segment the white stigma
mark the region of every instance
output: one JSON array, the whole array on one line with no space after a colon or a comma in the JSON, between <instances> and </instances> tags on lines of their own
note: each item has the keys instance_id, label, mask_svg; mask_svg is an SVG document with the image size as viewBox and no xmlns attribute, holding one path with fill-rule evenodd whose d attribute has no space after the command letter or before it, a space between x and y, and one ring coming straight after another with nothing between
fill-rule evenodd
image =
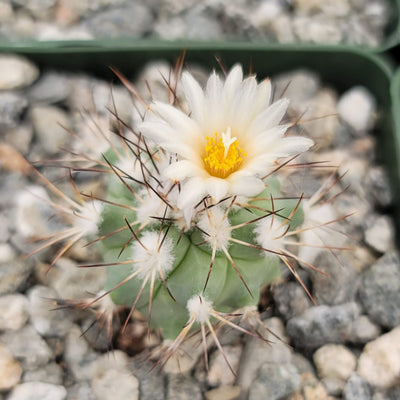
<instances>
[{"instance_id":1,"label":"white stigma","mask_svg":"<svg viewBox=\"0 0 400 400\"><path fill-rule=\"evenodd\" d=\"M224 158L226 158L230 147L237 139L236 137L231 138L231 129L229 125L226 131L227 132L222 132L221 137L222 135L222 140L224 147Z\"/></svg>"},{"instance_id":2,"label":"white stigma","mask_svg":"<svg viewBox=\"0 0 400 400\"><path fill-rule=\"evenodd\" d=\"M202 324L209 321L210 315L212 311L212 303L206 299L203 295L199 294L194 296L188 300L187 304L187 308L190 314L190 318L194 318L194 320Z\"/></svg>"},{"instance_id":3,"label":"white stigma","mask_svg":"<svg viewBox=\"0 0 400 400\"><path fill-rule=\"evenodd\" d=\"M133 259L135 260L134 267L135 270L140 270L138 276L143 279L150 273L162 272L164 276L172 269L174 260L173 251L173 244L170 238L165 239L160 247L160 243L162 239L157 232L145 232L140 239L141 242L137 241L132 245Z\"/></svg>"}]
</instances>

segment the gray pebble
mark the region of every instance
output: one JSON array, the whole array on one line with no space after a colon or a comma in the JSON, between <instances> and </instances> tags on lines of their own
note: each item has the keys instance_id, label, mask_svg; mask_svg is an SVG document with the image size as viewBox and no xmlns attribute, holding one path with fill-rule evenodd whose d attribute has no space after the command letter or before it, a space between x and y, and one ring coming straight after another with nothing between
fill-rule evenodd
<instances>
[{"instance_id":1,"label":"gray pebble","mask_svg":"<svg viewBox=\"0 0 400 400\"><path fill-rule=\"evenodd\" d=\"M365 230L364 234L366 243L370 246L375 250L381 253L384 253L394 248L395 234L395 228L394 223L391 217L387 215L371 214L365 222Z\"/></svg>"},{"instance_id":2,"label":"gray pebble","mask_svg":"<svg viewBox=\"0 0 400 400\"><path fill-rule=\"evenodd\" d=\"M69 129L69 119L67 114L60 108L54 106L34 105L30 110L30 116L34 129L36 135L42 148L49 154L57 153L66 142L69 135L66 129Z\"/></svg>"},{"instance_id":3,"label":"gray pebble","mask_svg":"<svg viewBox=\"0 0 400 400\"><path fill-rule=\"evenodd\" d=\"M324 275L317 271L310 271L313 289L312 294L317 304L336 305L350 302L355 300L359 280L356 272L347 260L345 254L332 254L328 252L324 252L319 255L315 262L317 268L328 275Z\"/></svg>"},{"instance_id":4,"label":"gray pebble","mask_svg":"<svg viewBox=\"0 0 400 400\"><path fill-rule=\"evenodd\" d=\"M27 382L19 385L15 387L7 399L8 400L62 400L66 399L67 394L66 390L63 386L40 382Z\"/></svg>"},{"instance_id":5,"label":"gray pebble","mask_svg":"<svg viewBox=\"0 0 400 400\"><path fill-rule=\"evenodd\" d=\"M57 262L53 268L49 272L47 276L47 284L54 289L59 297L63 299L77 299L90 297L89 293L95 294L101 291L104 287L107 271L103 268L78 268L78 264L69 258L62 257Z\"/></svg>"},{"instance_id":6,"label":"gray pebble","mask_svg":"<svg viewBox=\"0 0 400 400\"><path fill-rule=\"evenodd\" d=\"M285 364L291 364L292 356L292 352L290 348L286 343L288 343L285 332L284 326L282 322L279 318L273 317L262 322L271 332L263 332L264 338L271 342L270 344L266 343L255 337L247 337L240 362L238 374L238 384L245 390L251 388L252 382L256 379L258 372L262 365L268 363Z\"/></svg>"},{"instance_id":7,"label":"gray pebble","mask_svg":"<svg viewBox=\"0 0 400 400\"><path fill-rule=\"evenodd\" d=\"M305 311L301 316L290 319L287 324L287 333L296 348L307 350L313 350L327 343L343 343L349 340L351 336L351 327L352 321L360 315L360 307L355 302L330 307L325 305L313 307Z\"/></svg>"},{"instance_id":8,"label":"gray pebble","mask_svg":"<svg viewBox=\"0 0 400 400\"><path fill-rule=\"evenodd\" d=\"M31 102L35 102L48 104L52 104L62 102L66 100L69 94L70 90L70 83L68 77L64 74L54 71L49 71L44 73L43 73L39 80L30 88L27 94Z\"/></svg>"},{"instance_id":9,"label":"gray pebble","mask_svg":"<svg viewBox=\"0 0 400 400\"><path fill-rule=\"evenodd\" d=\"M82 337L82 330L74 324L65 338L64 360L67 365L69 370L76 381L76 382L87 381L93 378L94 371L93 364L96 359L96 353L90 349L88 344L84 337Z\"/></svg>"},{"instance_id":10,"label":"gray pebble","mask_svg":"<svg viewBox=\"0 0 400 400\"><path fill-rule=\"evenodd\" d=\"M26 58L21 56L6 54L0 54L0 90L4 90L17 89L29 86L31 84L36 80L39 74L37 67Z\"/></svg>"},{"instance_id":11,"label":"gray pebble","mask_svg":"<svg viewBox=\"0 0 400 400\"><path fill-rule=\"evenodd\" d=\"M24 260L20 257L18 257L0 264L0 295L8 294L24 290L28 284L28 279L32 273L33 267L33 263L29 260Z\"/></svg>"},{"instance_id":12,"label":"gray pebble","mask_svg":"<svg viewBox=\"0 0 400 400\"><path fill-rule=\"evenodd\" d=\"M23 366L24 370L35 370L48 364L53 358L52 352L46 343L36 332L32 327L28 325L17 331L9 331L0 336L1 340L12 353L16 359L20 360Z\"/></svg>"},{"instance_id":13,"label":"gray pebble","mask_svg":"<svg viewBox=\"0 0 400 400\"><path fill-rule=\"evenodd\" d=\"M15 92L0 92L0 128L6 129L15 128L20 124L23 111L27 108L28 102L25 97Z\"/></svg>"},{"instance_id":14,"label":"gray pebble","mask_svg":"<svg viewBox=\"0 0 400 400\"><path fill-rule=\"evenodd\" d=\"M306 110L309 103L316 95L320 87L320 78L314 73L307 70L298 70L293 72L282 74L273 78L272 82L274 83L275 91L275 96L277 99L283 97L290 98L289 111L300 113L304 112Z\"/></svg>"},{"instance_id":15,"label":"gray pebble","mask_svg":"<svg viewBox=\"0 0 400 400\"><path fill-rule=\"evenodd\" d=\"M380 207L388 207L392 203L393 199L393 189L391 185L387 174L383 168L379 166L376 166L369 169L365 179L366 192L371 196L371 200Z\"/></svg>"},{"instance_id":16,"label":"gray pebble","mask_svg":"<svg viewBox=\"0 0 400 400\"><path fill-rule=\"evenodd\" d=\"M351 339L350 337L351 342L358 344L364 344L368 342L377 338L381 334L381 330L379 326L372 322L369 317L365 315L361 315L354 320L352 326Z\"/></svg>"},{"instance_id":17,"label":"gray pebble","mask_svg":"<svg viewBox=\"0 0 400 400\"><path fill-rule=\"evenodd\" d=\"M400 260L397 252L391 252L381 258L367 270L363 273L359 293L361 303L365 311L373 321L386 328L393 328L400 324Z\"/></svg>"},{"instance_id":18,"label":"gray pebble","mask_svg":"<svg viewBox=\"0 0 400 400\"><path fill-rule=\"evenodd\" d=\"M29 305L29 310L32 323L37 332L44 337L64 337L70 329L72 325L71 316L66 310L60 310L54 309L57 307L55 301L58 297L58 293L49 287L37 285L30 289L28 293Z\"/></svg>"},{"instance_id":19,"label":"gray pebble","mask_svg":"<svg viewBox=\"0 0 400 400\"><path fill-rule=\"evenodd\" d=\"M257 378L250 387L248 399L251 400L258 400L263 398L271 400L279 400L287 397L299 388L300 384L300 376L295 366L287 363L266 363L261 368Z\"/></svg>"},{"instance_id":20,"label":"gray pebble","mask_svg":"<svg viewBox=\"0 0 400 400\"><path fill-rule=\"evenodd\" d=\"M187 375L169 375L168 382L166 400L189 400L187 399L196 400L202 400L203 397L198 383L192 378Z\"/></svg>"},{"instance_id":21,"label":"gray pebble","mask_svg":"<svg viewBox=\"0 0 400 400\"><path fill-rule=\"evenodd\" d=\"M274 288L274 299L277 309L282 316L287 320L293 317L301 315L304 311L312 305L312 303L305 291L298 282L286 282L280 285L279 285Z\"/></svg>"},{"instance_id":22,"label":"gray pebble","mask_svg":"<svg viewBox=\"0 0 400 400\"><path fill-rule=\"evenodd\" d=\"M25 122L19 122L18 126L11 128L7 129L4 133L4 138L7 143L11 145L25 156L29 156L30 145L33 137L33 129L31 125Z\"/></svg>"},{"instance_id":23,"label":"gray pebble","mask_svg":"<svg viewBox=\"0 0 400 400\"><path fill-rule=\"evenodd\" d=\"M53 362L51 362L39 368L34 370L26 371L23 376L23 382L35 382L35 381L47 383L55 385L62 385L63 383L64 372L60 365Z\"/></svg>"},{"instance_id":24,"label":"gray pebble","mask_svg":"<svg viewBox=\"0 0 400 400\"><path fill-rule=\"evenodd\" d=\"M360 376L356 373L353 373L348 380L346 384L344 389L343 396L344 400L372 400L372 392L370 387L368 383Z\"/></svg>"},{"instance_id":25,"label":"gray pebble","mask_svg":"<svg viewBox=\"0 0 400 400\"><path fill-rule=\"evenodd\" d=\"M149 9L141 3L136 2L122 7L112 7L111 9L100 12L86 19L83 24L87 29L97 37L103 38L128 37L126 36L140 37L150 31L153 21L153 17Z\"/></svg>"},{"instance_id":26,"label":"gray pebble","mask_svg":"<svg viewBox=\"0 0 400 400\"><path fill-rule=\"evenodd\" d=\"M67 388L67 399L65 400L81 400L83 399L88 400L97 400L97 399L89 383L87 382L79 382Z\"/></svg>"},{"instance_id":27,"label":"gray pebble","mask_svg":"<svg viewBox=\"0 0 400 400\"><path fill-rule=\"evenodd\" d=\"M130 367L130 369L133 373L139 380L140 396L140 400L164 400L164 396L166 389L167 382L167 378L164 374L160 373L149 373L154 366L154 363L143 359L142 355L140 354L134 358L134 361Z\"/></svg>"}]
</instances>

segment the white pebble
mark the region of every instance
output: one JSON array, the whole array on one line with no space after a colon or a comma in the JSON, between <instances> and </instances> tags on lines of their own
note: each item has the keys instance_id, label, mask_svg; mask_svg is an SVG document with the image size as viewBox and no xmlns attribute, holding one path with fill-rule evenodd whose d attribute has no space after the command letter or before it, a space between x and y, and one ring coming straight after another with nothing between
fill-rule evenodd
<instances>
[{"instance_id":1,"label":"white pebble","mask_svg":"<svg viewBox=\"0 0 400 400\"><path fill-rule=\"evenodd\" d=\"M340 118L348 124L355 132L359 134L368 129L374 121L376 110L376 102L374 98L366 88L359 86L357 86L344 93L339 100L337 107Z\"/></svg>"}]
</instances>

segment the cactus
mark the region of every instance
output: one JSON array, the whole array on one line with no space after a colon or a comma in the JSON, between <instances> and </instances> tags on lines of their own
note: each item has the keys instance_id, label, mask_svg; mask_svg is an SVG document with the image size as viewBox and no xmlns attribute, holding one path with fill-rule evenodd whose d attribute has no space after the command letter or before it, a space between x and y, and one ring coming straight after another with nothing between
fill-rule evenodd
<instances>
[{"instance_id":1,"label":"cactus","mask_svg":"<svg viewBox=\"0 0 400 400\"><path fill-rule=\"evenodd\" d=\"M65 216L70 227L67 234L60 233L47 244L70 239L56 256L54 261L82 236L97 246L102 259L100 263L85 265L81 267L108 267L105 291L92 300L84 303L86 308L108 295L116 305L128 306L130 311L126 324L135 309L148 316L149 327L160 330L164 338L174 341L161 359L167 360L193 327L199 327L203 335L207 328L218 343L214 328L216 324L227 324L247 333L253 334L231 321L237 310L255 309L259 301L260 288L280 278L282 266L286 266L298 278L295 265L300 259L287 246L295 246L300 232L310 229L303 220L302 195L287 197L279 189L287 163L314 144L309 138L289 135L291 124L281 124L288 105L286 98L271 102L271 82L267 79L258 84L255 76L244 78L241 66L235 65L223 80L213 71L204 90L189 72L183 72L179 80L184 96L181 100L174 96L171 104L155 102L148 105L131 89L140 104L145 104L141 123L131 128L117 119L117 144L113 143L96 165L89 168L106 176L106 196L81 196L76 189L78 201L72 201L47 180L48 188L66 204L62 207L53 203ZM88 163L94 159L87 156Z\"/></svg>"}]
</instances>

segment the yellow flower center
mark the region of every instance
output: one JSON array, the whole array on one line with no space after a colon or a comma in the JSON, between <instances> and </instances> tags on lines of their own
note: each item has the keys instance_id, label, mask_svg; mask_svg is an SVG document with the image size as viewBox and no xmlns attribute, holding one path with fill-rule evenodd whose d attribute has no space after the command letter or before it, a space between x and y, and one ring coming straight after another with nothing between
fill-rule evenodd
<instances>
[{"instance_id":1,"label":"yellow flower center","mask_svg":"<svg viewBox=\"0 0 400 400\"><path fill-rule=\"evenodd\" d=\"M226 133L222 132L221 137L216 131L213 137L206 136L207 143L205 147L203 159L205 168L210 175L220 178L225 178L238 169L246 155L239 146L239 143L236 137L231 138L231 130L229 126Z\"/></svg>"}]
</instances>

